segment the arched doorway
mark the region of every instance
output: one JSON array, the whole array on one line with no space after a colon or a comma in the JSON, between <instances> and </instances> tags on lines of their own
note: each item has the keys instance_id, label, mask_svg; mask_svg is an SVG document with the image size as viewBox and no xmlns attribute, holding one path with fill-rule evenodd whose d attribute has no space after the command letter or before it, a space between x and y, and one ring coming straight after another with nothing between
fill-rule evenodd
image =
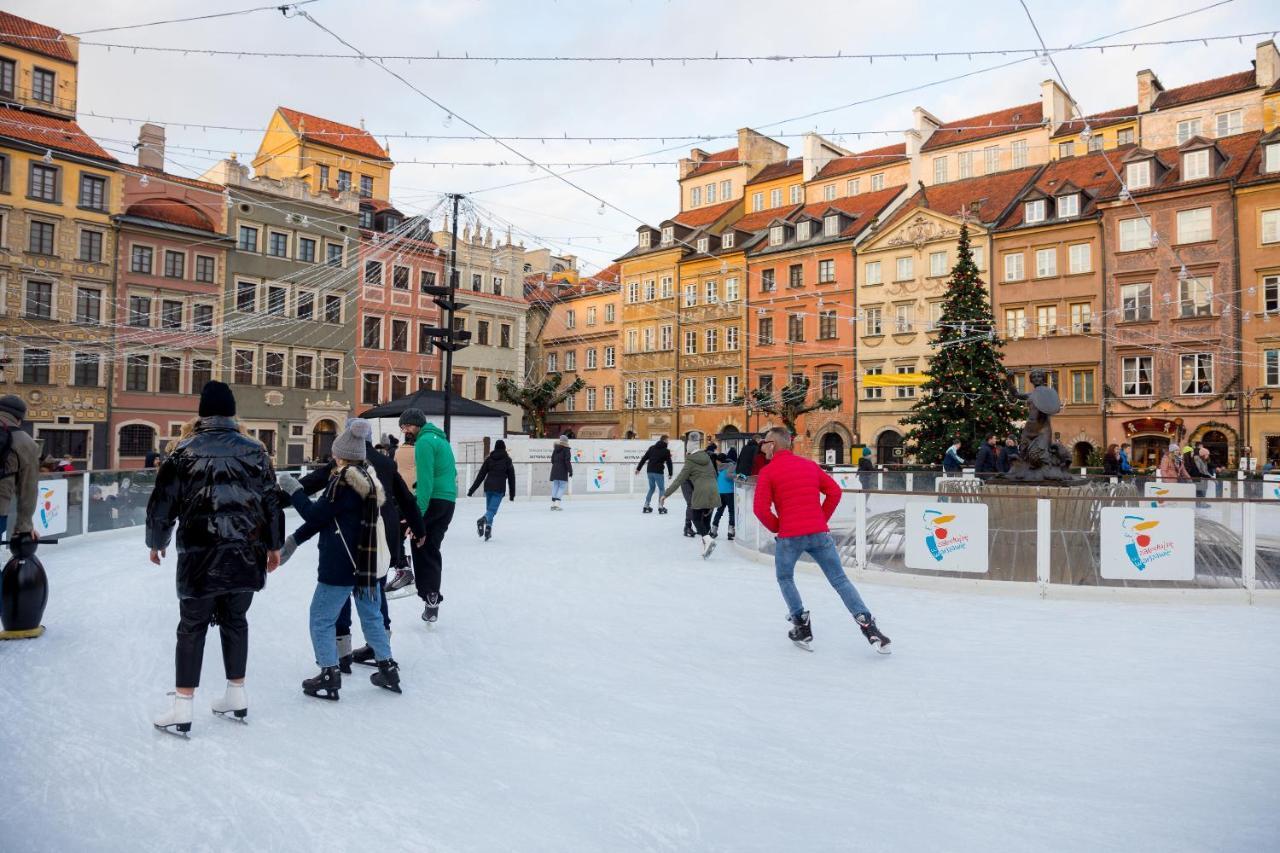
<instances>
[{"instance_id":1,"label":"arched doorway","mask_svg":"<svg viewBox=\"0 0 1280 853\"><path fill-rule=\"evenodd\" d=\"M902 463L902 449L903 440L901 434L891 429L880 434L876 441L876 453L875 464L881 465Z\"/></svg>"},{"instance_id":2,"label":"arched doorway","mask_svg":"<svg viewBox=\"0 0 1280 853\"><path fill-rule=\"evenodd\" d=\"M1087 441L1077 441L1073 447L1073 466L1078 467L1086 467L1089 463L1089 458L1094 449L1091 443Z\"/></svg>"},{"instance_id":3,"label":"arched doorway","mask_svg":"<svg viewBox=\"0 0 1280 853\"><path fill-rule=\"evenodd\" d=\"M1210 453L1211 460L1216 467L1226 467L1229 462L1229 443L1226 435L1221 430L1209 430L1203 434L1200 440L1202 447L1207 448Z\"/></svg>"},{"instance_id":4,"label":"arched doorway","mask_svg":"<svg viewBox=\"0 0 1280 853\"><path fill-rule=\"evenodd\" d=\"M822 437L821 444L821 463L842 465L847 463L845 445L842 436L835 432L829 432Z\"/></svg>"},{"instance_id":5,"label":"arched doorway","mask_svg":"<svg viewBox=\"0 0 1280 853\"><path fill-rule=\"evenodd\" d=\"M337 434L337 426L333 420L323 419L316 423L313 429L312 444L312 462L326 461L330 456L331 448Z\"/></svg>"}]
</instances>

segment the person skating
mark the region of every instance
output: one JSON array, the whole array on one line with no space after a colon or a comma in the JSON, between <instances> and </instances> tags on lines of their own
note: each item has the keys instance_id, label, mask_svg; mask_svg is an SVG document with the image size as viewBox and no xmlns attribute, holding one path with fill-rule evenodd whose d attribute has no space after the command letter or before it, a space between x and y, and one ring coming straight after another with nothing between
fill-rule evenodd
<instances>
[{"instance_id":1,"label":"person skating","mask_svg":"<svg viewBox=\"0 0 1280 853\"><path fill-rule=\"evenodd\" d=\"M858 460L858 477L862 491L870 491L872 487L875 471L874 466L871 460L871 453L870 448L864 446Z\"/></svg>"},{"instance_id":2,"label":"person skating","mask_svg":"<svg viewBox=\"0 0 1280 853\"><path fill-rule=\"evenodd\" d=\"M551 491L551 510L562 510L560 503L568 488L568 481L573 475L569 441L567 435L561 435L554 446L551 457L550 475Z\"/></svg>"},{"instance_id":3,"label":"person skating","mask_svg":"<svg viewBox=\"0 0 1280 853\"><path fill-rule=\"evenodd\" d=\"M754 513L766 529L776 534L775 559L776 576L792 625L788 635L793 641L807 649L812 639L811 621L794 581L794 566L802 554L807 553L815 560L854 618L867 640L879 652L889 654L890 639L879 631L872 615L842 567L839 554L829 531L828 523L842 496L837 483L815 463L791 453L792 437L787 429L776 428L769 431L761 446L770 461L758 477L753 506Z\"/></svg>"},{"instance_id":4,"label":"person skating","mask_svg":"<svg viewBox=\"0 0 1280 853\"><path fill-rule=\"evenodd\" d=\"M16 514L13 536L14 544L28 538L38 539L33 520L37 507L40 455L39 446L30 434L20 428L27 413L27 404L15 394L0 396L0 539L7 532L9 516L12 510Z\"/></svg>"},{"instance_id":5,"label":"person skating","mask_svg":"<svg viewBox=\"0 0 1280 853\"><path fill-rule=\"evenodd\" d=\"M732 447L725 455L716 461L717 471L717 481L720 503L714 514L711 525L711 537L717 539L721 520L727 509L729 518L727 540L732 542L735 537L736 517L734 487L737 453Z\"/></svg>"},{"instance_id":6,"label":"person skating","mask_svg":"<svg viewBox=\"0 0 1280 853\"><path fill-rule=\"evenodd\" d=\"M656 490L659 498L658 514L666 514L664 491L665 487L665 477L673 474L672 456L668 444L668 436L664 434L652 445L647 449L639 461L635 470L638 474L644 467L647 474L648 488L642 513L652 513L651 500Z\"/></svg>"},{"instance_id":7,"label":"person skating","mask_svg":"<svg viewBox=\"0 0 1280 853\"><path fill-rule=\"evenodd\" d=\"M400 676L380 610L382 595L381 578L385 576L391 558L381 522L381 508L386 499L376 474L366 465L366 443L372 431L367 420L352 419L330 448L334 466L322 496L313 503L298 480L287 474L280 479L304 523L293 535L297 542L319 533L318 577L310 608L310 634L319 673L301 683L305 695L337 701L342 685L338 645L335 634L339 613L354 592L357 612L365 638L374 651L378 671L371 675L372 684L400 694Z\"/></svg>"},{"instance_id":8,"label":"person skating","mask_svg":"<svg viewBox=\"0 0 1280 853\"><path fill-rule=\"evenodd\" d=\"M687 455L682 468L665 491L664 496L668 497L687 483L691 491L686 495L692 524L700 538L702 555L704 559L710 556L715 547L715 540L710 534L711 512L720 505L716 468L711 453L715 445L709 445L708 449L696 451Z\"/></svg>"},{"instance_id":9,"label":"person skating","mask_svg":"<svg viewBox=\"0 0 1280 853\"><path fill-rule=\"evenodd\" d=\"M942 463L944 473L950 476L958 475L962 473L964 462L963 458L959 454L961 442L957 439L946 450Z\"/></svg>"},{"instance_id":10,"label":"person skating","mask_svg":"<svg viewBox=\"0 0 1280 853\"><path fill-rule=\"evenodd\" d=\"M429 623L436 622L443 597L440 591L442 579L442 561L441 544L453 517L457 495L457 475L455 458L448 439L440 428L428 422L418 432L413 447L416 477L416 493L419 507L422 512L427 533L425 544L413 550L413 559L418 572L417 591L424 604L422 619Z\"/></svg>"},{"instance_id":11,"label":"person skating","mask_svg":"<svg viewBox=\"0 0 1280 853\"><path fill-rule=\"evenodd\" d=\"M468 492L468 496L474 495L475 491L483 485L486 505L486 513L477 519L477 533L486 541L491 539L493 522L503 498L504 490L509 493L509 499L515 501L515 471L513 463L506 449L505 441L497 439L493 449L480 468Z\"/></svg>"},{"instance_id":12,"label":"person skating","mask_svg":"<svg viewBox=\"0 0 1280 853\"><path fill-rule=\"evenodd\" d=\"M223 697L212 704L213 713L244 721L248 711L244 686L248 649L248 625L246 616L255 592L264 588L266 574L278 568L284 523L279 491L269 454L261 443L239 432L234 395L228 385L213 380L203 387L198 410L201 417L190 438L181 442L159 467L146 511L146 541L152 563L159 565L169 545L173 527L177 523L177 590L180 612L175 655L176 685L173 707L153 722L158 729L184 735L191 730L193 695L199 685L207 627L215 620L219 628L227 686Z\"/></svg>"},{"instance_id":13,"label":"person skating","mask_svg":"<svg viewBox=\"0 0 1280 853\"><path fill-rule=\"evenodd\" d=\"M409 407L400 415L398 423L405 437L404 442L399 444L391 454L398 472L416 498L416 485L417 479L414 444L421 429L426 423L426 416L419 408ZM410 566L408 557L404 556L398 564L394 565L385 587L388 598L406 597L416 593L414 569ZM402 525L402 530L398 537L403 540L408 533L408 528ZM417 550L411 548L410 550L416 559Z\"/></svg>"}]
</instances>

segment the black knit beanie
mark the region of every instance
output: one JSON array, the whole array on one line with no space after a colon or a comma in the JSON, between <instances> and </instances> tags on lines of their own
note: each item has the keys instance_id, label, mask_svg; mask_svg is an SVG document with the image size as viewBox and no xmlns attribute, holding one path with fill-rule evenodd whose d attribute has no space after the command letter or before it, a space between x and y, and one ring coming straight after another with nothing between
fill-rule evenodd
<instances>
[{"instance_id":1,"label":"black knit beanie","mask_svg":"<svg viewBox=\"0 0 1280 853\"><path fill-rule=\"evenodd\" d=\"M236 402L231 388L225 383L218 381L209 381L204 386L201 394L198 412L200 417L220 416L225 417L234 417L236 413Z\"/></svg>"}]
</instances>

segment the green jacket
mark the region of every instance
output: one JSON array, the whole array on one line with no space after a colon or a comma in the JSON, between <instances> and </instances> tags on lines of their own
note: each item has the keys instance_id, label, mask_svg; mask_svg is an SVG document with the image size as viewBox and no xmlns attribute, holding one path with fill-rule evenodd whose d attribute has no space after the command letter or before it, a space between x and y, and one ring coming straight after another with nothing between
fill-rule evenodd
<instances>
[{"instance_id":1,"label":"green jacket","mask_svg":"<svg viewBox=\"0 0 1280 853\"><path fill-rule=\"evenodd\" d=\"M717 481L717 470L708 452L699 450L688 455L679 473L665 491L667 498L678 491L685 480L691 482L694 489L690 505L693 509L716 509L721 504Z\"/></svg>"},{"instance_id":2,"label":"green jacket","mask_svg":"<svg viewBox=\"0 0 1280 853\"><path fill-rule=\"evenodd\" d=\"M421 430L414 444L414 455L416 475L416 495L419 508L425 515L430 500L437 499L455 502L457 497L457 469L452 449L443 431L429 422Z\"/></svg>"}]
</instances>

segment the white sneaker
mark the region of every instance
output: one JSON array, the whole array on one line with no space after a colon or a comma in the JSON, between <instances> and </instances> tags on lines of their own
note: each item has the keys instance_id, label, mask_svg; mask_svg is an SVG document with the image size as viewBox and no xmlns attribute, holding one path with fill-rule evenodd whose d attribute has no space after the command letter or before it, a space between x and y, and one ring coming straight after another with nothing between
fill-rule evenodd
<instances>
[{"instance_id":1,"label":"white sneaker","mask_svg":"<svg viewBox=\"0 0 1280 853\"><path fill-rule=\"evenodd\" d=\"M174 701L170 710L154 720L154 724L157 729L186 738L191 728L193 696L186 696L174 693Z\"/></svg>"},{"instance_id":2,"label":"white sneaker","mask_svg":"<svg viewBox=\"0 0 1280 853\"><path fill-rule=\"evenodd\" d=\"M701 537L702 547L702 557L705 559L709 557L716 547L716 540L710 536L706 535Z\"/></svg>"},{"instance_id":3,"label":"white sneaker","mask_svg":"<svg viewBox=\"0 0 1280 853\"><path fill-rule=\"evenodd\" d=\"M234 719L244 722L247 715L247 695L243 684L235 684L228 681L224 695L221 699L213 702L211 706L213 713L222 716L232 715ZM348 644L351 642L348 636Z\"/></svg>"}]
</instances>

